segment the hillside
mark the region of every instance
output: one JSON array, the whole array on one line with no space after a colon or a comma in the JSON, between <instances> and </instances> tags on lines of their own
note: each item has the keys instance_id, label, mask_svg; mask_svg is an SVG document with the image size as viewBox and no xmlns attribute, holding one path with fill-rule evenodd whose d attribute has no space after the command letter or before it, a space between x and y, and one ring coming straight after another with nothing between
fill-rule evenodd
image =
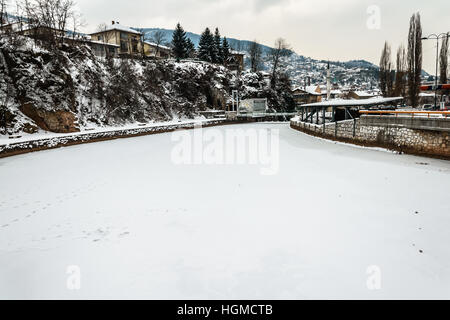
<instances>
[{"instance_id":1,"label":"hillside","mask_svg":"<svg viewBox=\"0 0 450 320\"><path fill-rule=\"evenodd\" d=\"M203 62L187 61L182 62L133 59L105 59L96 57L87 46L72 47L67 45L59 49L49 50L27 38L23 38L23 44L12 44L4 37L0 43L0 134L7 135L19 133L35 133L41 131L50 131L60 133L82 131L89 128L105 126L117 126L136 123L149 123L182 119L192 119L198 117L201 111L211 109L224 110L231 102L231 90L238 89L241 93L241 98L260 97L268 98L270 109L284 111L288 108L293 108L293 100L288 86L272 89L261 74L246 72L237 78L235 74L224 67Z\"/></svg>"},{"instance_id":2,"label":"hillside","mask_svg":"<svg viewBox=\"0 0 450 320\"><path fill-rule=\"evenodd\" d=\"M152 28L142 28L143 32L145 33L147 37L151 37L154 32L158 31L162 31L165 36L165 42L171 42L172 36L174 30L170 29ZM234 39L236 38L227 38L228 42L229 42L231 47L239 51L243 50L245 51L253 41ZM190 32L186 32L187 37L193 42L196 47L198 47L201 35L194 33ZM261 45L262 49L266 53L270 51L271 47L265 45Z\"/></svg>"},{"instance_id":3,"label":"hillside","mask_svg":"<svg viewBox=\"0 0 450 320\"><path fill-rule=\"evenodd\" d=\"M347 62L342 62L336 61L330 62L333 82L342 87L352 87L368 89L376 88L378 85L378 75L379 67L365 60L351 60ZM304 85L309 80L313 84L326 84L326 69L327 61L318 60L295 53L285 61L285 66L290 76L294 86ZM232 48L236 50L246 52L252 41L242 40L231 38L227 38ZM145 28L144 31L147 37L151 37L154 32L161 31L165 34L166 42L170 42L172 36L173 30L156 28ZM271 67L271 63L267 56L271 49L271 47L265 45L261 45L264 57L262 66L261 67L263 71L269 71ZM187 32L187 36L197 47L200 39L200 35L195 33ZM246 68L250 67L249 55L246 56Z\"/></svg>"}]
</instances>

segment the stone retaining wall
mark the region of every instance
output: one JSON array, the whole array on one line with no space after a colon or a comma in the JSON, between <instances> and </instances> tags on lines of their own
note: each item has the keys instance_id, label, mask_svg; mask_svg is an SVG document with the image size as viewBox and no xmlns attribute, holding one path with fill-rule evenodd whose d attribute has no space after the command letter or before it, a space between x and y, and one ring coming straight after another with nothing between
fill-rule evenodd
<instances>
[{"instance_id":1,"label":"stone retaining wall","mask_svg":"<svg viewBox=\"0 0 450 320\"><path fill-rule=\"evenodd\" d=\"M400 152L419 155L450 159L450 132L441 128L447 124L441 125L435 129L421 129L409 128L405 121L402 125L393 125L391 123L399 120L386 119L382 122L379 120L374 122L372 116L364 116L360 119L341 121L337 123L329 123L325 125L319 125L302 122L297 118L291 119L291 127L302 132L327 139L374 147L381 147ZM448 121L446 118L441 120ZM430 128L428 125L424 127Z\"/></svg>"}]
</instances>

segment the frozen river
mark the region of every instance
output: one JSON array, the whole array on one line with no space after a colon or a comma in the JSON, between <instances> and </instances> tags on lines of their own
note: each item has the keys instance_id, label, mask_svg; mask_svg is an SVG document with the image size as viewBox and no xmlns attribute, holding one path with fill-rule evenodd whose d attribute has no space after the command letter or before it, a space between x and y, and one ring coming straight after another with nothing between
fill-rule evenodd
<instances>
[{"instance_id":1,"label":"frozen river","mask_svg":"<svg viewBox=\"0 0 450 320\"><path fill-rule=\"evenodd\" d=\"M381 150L366 149L317 139L290 129L287 124L250 124L203 129L202 135L216 140L215 149L204 142L204 153L213 150L216 158L191 153L192 163L183 162L176 152L183 146L174 134L163 134L82 145L0 159L0 299L78 299L83 298L196 299L337 299L450 298L450 162L396 154ZM255 136L258 142L265 139L263 133L269 133L271 150L241 164L237 161L220 161L220 149L229 150L226 137L237 132ZM198 130L185 132L193 138L190 147L195 148Z\"/></svg>"}]
</instances>

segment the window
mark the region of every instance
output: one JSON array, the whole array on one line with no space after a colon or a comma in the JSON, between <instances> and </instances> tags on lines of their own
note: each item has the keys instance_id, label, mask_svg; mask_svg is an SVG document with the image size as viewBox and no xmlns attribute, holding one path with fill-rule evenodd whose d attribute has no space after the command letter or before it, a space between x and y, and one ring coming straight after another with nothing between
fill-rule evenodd
<instances>
[{"instance_id":1,"label":"window","mask_svg":"<svg viewBox=\"0 0 450 320\"><path fill-rule=\"evenodd\" d=\"M138 52L138 39L137 41L134 37L132 40L131 47L132 45L132 52Z\"/></svg>"},{"instance_id":2,"label":"window","mask_svg":"<svg viewBox=\"0 0 450 320\"><path fill-rule=\"evenodd\" d=\"M120 49L122 53L124 52L128 52L128 48L127 41L122 41L124 40L120 41Z\"/></svg>"}]
</instances>

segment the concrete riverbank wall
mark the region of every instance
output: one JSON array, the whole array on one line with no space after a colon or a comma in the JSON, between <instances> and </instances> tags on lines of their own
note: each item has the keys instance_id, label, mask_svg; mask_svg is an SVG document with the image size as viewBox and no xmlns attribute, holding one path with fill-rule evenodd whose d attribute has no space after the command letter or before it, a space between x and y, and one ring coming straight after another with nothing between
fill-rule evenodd
<instances>
[{"instance_id":1,"label":"concrete riverbank wall","mask_svg":"<svg viewBox=\"0 0 450 320\"><path fill-rule=\"evenodd\" d=\"M381 147L404 153L448 159L450 159L450 118L432 118L381 116L369 116L363 115L361 118L357 119L319 125L300 121L298 117L291 119L291 127L296 130L312 135L332 140L346 142L364 146Z\"/></svg>"}]
</instances>

